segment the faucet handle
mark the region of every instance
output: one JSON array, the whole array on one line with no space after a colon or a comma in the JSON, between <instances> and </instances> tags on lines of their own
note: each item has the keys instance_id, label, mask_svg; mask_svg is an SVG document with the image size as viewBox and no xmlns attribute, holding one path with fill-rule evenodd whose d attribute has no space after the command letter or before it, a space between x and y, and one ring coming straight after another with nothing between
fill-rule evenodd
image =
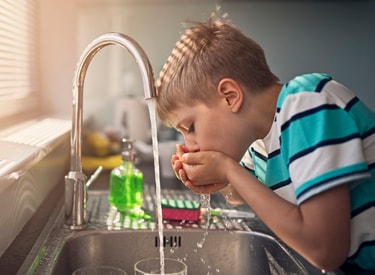
<instances>
[{"instance_id":1,"label":"faucet handle","mask_svg":"<svg viewBox=\"0 0 375 275\"><path fill-rule=\"evenodd\" d=\"M103 167L101 166L99 166L87 181L86 184L86 188L88 189L91 184L96 180L103 170Z\"/></svg>"}]
</instances>

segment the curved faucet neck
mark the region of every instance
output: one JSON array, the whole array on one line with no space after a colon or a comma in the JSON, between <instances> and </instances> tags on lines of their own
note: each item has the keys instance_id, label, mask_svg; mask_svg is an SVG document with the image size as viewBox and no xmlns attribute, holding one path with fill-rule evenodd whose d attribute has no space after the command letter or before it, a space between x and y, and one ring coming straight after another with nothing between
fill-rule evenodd
<instances>
[{"instance_id":1,"label":"curved faucet neck","mask_svg":"<svg viewBox=\"0 0 375 275\"><path fill-rule=\"evenodd\" d=\"M104 47L110 45L117 45L128 50L131 53L138 65L141 73L144 91L144 95L145 99L155 98L156 94L152 67L145 52L135 40L125 34L115 33L106 33L93 40L86 48L83 52L77 64L77 68L75 73L73 89L73 115L72 119L71 152L71 158L70 171L82 171L81 156L81 135L83 116L83 90L86 73L89 65L94 56Z\"/></svg>"}]
</instances>

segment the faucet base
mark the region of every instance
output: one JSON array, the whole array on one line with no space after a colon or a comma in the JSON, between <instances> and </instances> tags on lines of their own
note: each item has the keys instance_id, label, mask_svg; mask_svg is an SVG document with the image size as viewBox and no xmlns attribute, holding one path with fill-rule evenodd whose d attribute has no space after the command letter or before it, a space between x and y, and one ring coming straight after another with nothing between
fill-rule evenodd
<instances>
[{"instance_id":1,"label":"faucet base","mask_svg":"<svg viewBox=\"0 0 375 275\"><path fill-rule=\"evenodd\" d=\"M62 226L66 229L75 230L82 230L87 228L87 224L81 225L70 225L64 224L64 226Z\"/></svg>"},{"instance_id":2,"label":"faucet base","mask_svg":"<svg viewBox=\"0 0 375 275\"><path fill-rule=\"evenodd\" d=\"M70 171L65 178L65 227L70 229L77 230L85 228L87 224L86 217L86 209L87 189L86 185L87 177L83 172L79 171Z\"/></svg>"}]
</instances>

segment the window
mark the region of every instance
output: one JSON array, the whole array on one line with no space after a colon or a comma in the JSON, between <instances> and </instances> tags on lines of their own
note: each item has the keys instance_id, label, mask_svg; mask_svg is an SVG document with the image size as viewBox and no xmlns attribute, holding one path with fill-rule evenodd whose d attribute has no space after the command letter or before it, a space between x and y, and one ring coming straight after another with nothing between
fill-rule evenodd
<instances>
[{"instance_id":1,"label":"window","mask_svg":"<svg viewBox=\"0 0 375 275\"><path fill-rule=\"evenodd\" d=\"M0 0L0 96L0 118L12 115L35 108L37 101L36 93L38 68L37 59L37 9L36 5L37 1L21 0L17 1L11 0Z\"/></svg>"}]
</instances>

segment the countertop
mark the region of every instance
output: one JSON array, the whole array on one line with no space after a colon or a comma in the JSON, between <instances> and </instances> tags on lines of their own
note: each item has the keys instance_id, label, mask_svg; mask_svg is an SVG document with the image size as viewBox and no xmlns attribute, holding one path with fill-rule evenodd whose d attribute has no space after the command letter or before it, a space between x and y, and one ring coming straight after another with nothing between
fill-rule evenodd
<instances>
[{"instance_id":1,"label":"countertop","mask_svg":"<svg viewBox=\"0 0 375 275\"><path fill-rule=\"evenodd\" d=\"M55 189L50 192L35 213L27 223L20 233L3 254L0 259L0 274L16 274L22 264L42 231L46 223L53 212L56 208L61 206L64 198L64 179L62 178L60 184L57 184ZM136 165L144 173L144 185L155 186L153 163L151 162L143 162ZM90 186L90 190L108 190L109 186L109 182L108 180L110 171L104 170L95 182ZM161 189L167 189L188 190L184 185L175 178L161 178ZM89 178L93 171L85 171L86 174Z\"/></svg>"},{"instance_id":2,"label":"countertop","mask_svg":"<svg viewBox=\"0 0 375 275\"><path fill-rule=\"evenodd\" d=\"M37 241L50 217L60 209L64 201L64 181L62 179L60 184L50 193L45 201L41 205L33 216L10 246L5 252L0 259L0 274L16 274L28 255L32 250L33 246ZM192 192L175 178L169 178L167 179L161 178L161 187L162 191L173 192ZM144 162L137 165L138 168L144 172L144 187L149 189L151 188L155 188L153 164L148 162ZM109 183L108 179L110 171L103 171L96 181L90 186L90 190L95 191L99 191L108 190ZM273 235L266 226L256 217L252 219L250 229ZM226 202L220 194L211 194L211 201L214 206L218 201L221 203ZM312 274L321 274L313 268L311 268ZM242 206L246 208L239 207L239 209L250 209L246 206ZM91 175L92 171L87 172L88 177Z\"/></svg>"}]
</instances>

